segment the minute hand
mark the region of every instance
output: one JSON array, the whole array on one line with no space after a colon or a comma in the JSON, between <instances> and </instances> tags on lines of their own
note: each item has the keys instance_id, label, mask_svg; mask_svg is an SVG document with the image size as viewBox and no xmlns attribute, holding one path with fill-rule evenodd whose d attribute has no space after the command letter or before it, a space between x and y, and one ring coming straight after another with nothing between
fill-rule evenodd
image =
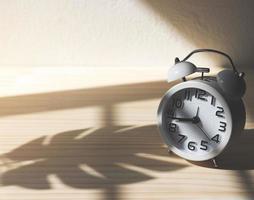
<instances>
[{"instance_id":1,"label":"minute hand","mask_svg":"<svg viewBox=\"0 0 254 200\"><path fill-rule=\"evenodd\" d=\"M169 117L172 119L176 119L180 121L186 121L193 122L193 118L187 118L173 117Z\"/></svg>"}]
</instances>

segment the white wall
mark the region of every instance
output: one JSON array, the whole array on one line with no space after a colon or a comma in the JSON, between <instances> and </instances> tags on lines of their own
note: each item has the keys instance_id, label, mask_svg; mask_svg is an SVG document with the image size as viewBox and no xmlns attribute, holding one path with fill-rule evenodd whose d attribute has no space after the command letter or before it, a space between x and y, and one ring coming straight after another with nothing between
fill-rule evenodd
<instances>
[{"instance_id":1,"label":"white wall","mask_svg":"<svg viewBox=\"0 0 254 200\"><path fill-rule=\"evenodd\" d=\"M185 38L174 25L169 24L166 19L158 13L156 9L151 8L152 4L148 1L138 0L82 0L75 0L71 1L65 0L46 0L40 1L26 0L6 1L0 1L0 42L1 46L0 51L0 67L13 66L89 66L96 66L139 67L147 66L164 68L171 64L175 56L183 56L192 49L196 47L189 38ZM190 4L187 0L184 4Z\"/></svg>"},{"instance_id":2,"label":"white wall","mask_svg":"<svg viewBox=\"0 0 254 200\"><path fill-rule=\"evenodd\" d=\"M115 85L124 83L143 82L155 80L165 80L167 70L172 64L175 56L184 57L187 53L196 48L214 48L228 52L234 59L238 67L247 72L247 82L249 89L254 82L252 64L254 60L252 55L254 51L254 31L253 24L254 14L253 10L254 2L250 0L229 0L225 1L197 0L193 1L183 0L67 0L45 0L41 1L27 0L1 0L0 5L0 57L1 77L3 87L0 92L2 96L47 91L55 91L106 85ZM192 58L200 66L206 65L212 67L213 72L229 65L225 58L203 54ZM251 90L248 90L246 101L252 113L254 113L254 109L252 105ZM29 69L18 71L17 68L27 68L50 67L59 69L30 71ZM88 73L85 69L94 69L96 66L96 70ZM64 66L72 69L63 70ZM119 69L110 71L109 68Z\"/></svg>"}]
</instances>

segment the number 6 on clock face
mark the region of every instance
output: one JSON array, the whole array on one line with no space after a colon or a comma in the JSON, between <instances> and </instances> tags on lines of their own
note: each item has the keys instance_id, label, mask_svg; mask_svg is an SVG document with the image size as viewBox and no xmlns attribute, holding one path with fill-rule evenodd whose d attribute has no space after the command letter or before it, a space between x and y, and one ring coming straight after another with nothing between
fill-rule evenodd
<instances>
[{"instance_id":1,"label":"number 6 on clock face","mask_svg":"<svg viewBox=\"0 0 254 200\"><path fill-rule=\"evenodd\" d=\"M161 135L173 152L180 156L190 160L197 161L207 160L215 157L225 148L232 134L232 118L230 109L227 103L221 94L213 87L205 83L193 80L193 81L184 82L175 86L168 91L161 101L158 111L158 117L159 127Z\"/></svg>"}]
</instances>

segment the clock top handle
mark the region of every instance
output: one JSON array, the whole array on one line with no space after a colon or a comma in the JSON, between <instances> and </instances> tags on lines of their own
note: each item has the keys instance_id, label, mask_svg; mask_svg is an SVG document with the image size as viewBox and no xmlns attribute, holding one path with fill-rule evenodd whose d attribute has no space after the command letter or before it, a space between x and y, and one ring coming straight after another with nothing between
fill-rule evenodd
<instances>
[{"instance_id":1,"label":"clock top handle","mask_svg":"<svg viewBox=\"0 0 254 200\"><path fill-rule=\"evenodd\" d=\"M213 49L196 49L188 54L183 60L181 60L177 57L176 59L175 57L175 66L171 67L168 73L168 82L169 82L182 78L184 82L185 81L187 81L185 77L196 72L200 72L202 73L201 80L203 77L204 73L206 73L210 72L210 68L203 68L197 67L192 63L187 61L191 56L197 53L206 52L210 52L219 54L227 58L229 61L231 65L232 69L230 70L228 69L220 71L216 76L217 82L219 86L226 95L231 98L235 99L241 98L244 96L246 89L246 84L244 78L244 72L239 73L236 68L231 57L227 54L221 51L220 51Z\"/></svg>"}]
</instances>

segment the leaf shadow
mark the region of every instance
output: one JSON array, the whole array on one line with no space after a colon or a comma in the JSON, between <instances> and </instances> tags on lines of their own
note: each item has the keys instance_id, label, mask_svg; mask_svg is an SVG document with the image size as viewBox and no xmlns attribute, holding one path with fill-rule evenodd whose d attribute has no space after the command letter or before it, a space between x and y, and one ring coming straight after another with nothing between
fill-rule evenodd
<instances>
[{"instance_id":1,"label":"leaf shadow","mask_svg":"<svg viewBox=\"0 0 254 200\"><path fill-rule=\"evenodd\" d=\"M8 186L15 185L26 188L40 190L51 189L51 184L47 177L50 175L55 175L64 184L70 187L82 189L103 189L105 192L105 199L118 198L118 185L127 184L150 180L155 178L154 176L145 171L164 172L168 172L178 170L187 167L189 164L182 164L171 162L167 160L168 156L166 151L158 134L157 127L153 125L139 127L125 126L118 126L104 127L93 130L89 134L90 129L73 130L56 134L47 144L45 144L46 136L38 138L19 147L2 156L8 161L5 165L10 168L2 175L2 186Z\"/></svg>"}]
</instances>

